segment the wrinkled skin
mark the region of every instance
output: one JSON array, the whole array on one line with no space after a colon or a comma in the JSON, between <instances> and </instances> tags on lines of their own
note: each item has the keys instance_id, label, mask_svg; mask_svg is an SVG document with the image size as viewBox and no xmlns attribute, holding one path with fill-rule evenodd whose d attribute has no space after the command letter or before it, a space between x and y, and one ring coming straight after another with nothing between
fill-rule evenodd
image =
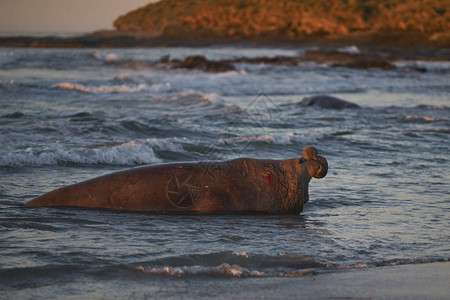
<instances>
[{"instance_id":1,"label":"wrinkled skin","mask_svg":"<svg viewBox=\"0 0 450 300\"><path fill-rule=\"evenodd\" d=\"M262 160L243 158L221 162L181 163L165 164L136 168L103 176L55 190L29 201L25 206L44 206L101 208L146 211L231 212L293 213L298 215L303 209L303 204L309 201L308 184L312 177L321 178L325 177L328 167L326 159L317 155L317 150L312 147L304 148L302 159L274 160Z\"/></svg>"}]
</instances>

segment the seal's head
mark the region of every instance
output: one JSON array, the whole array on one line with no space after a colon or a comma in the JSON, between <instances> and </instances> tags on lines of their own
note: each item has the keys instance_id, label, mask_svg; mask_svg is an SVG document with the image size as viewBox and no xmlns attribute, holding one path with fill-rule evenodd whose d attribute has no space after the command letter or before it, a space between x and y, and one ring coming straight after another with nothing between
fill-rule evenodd
<instances>
[{"instance_id":1,"label":"seal's head","mask_svg":"<svg viewBox=\"0 0 450 300\"><path fill-rule=\"evenodd\" d=\"M318 151L316 148L312 147L308 147L303 150L302 155L302 156L299 161L299 164L302 164L307 161L308 161L312 162L308 164L307 167L308 172L311 177L320 178L322 178L326 176L328 169L328 165L327 160L323 157L318 155Z\"/></svg>"}]
</instances>

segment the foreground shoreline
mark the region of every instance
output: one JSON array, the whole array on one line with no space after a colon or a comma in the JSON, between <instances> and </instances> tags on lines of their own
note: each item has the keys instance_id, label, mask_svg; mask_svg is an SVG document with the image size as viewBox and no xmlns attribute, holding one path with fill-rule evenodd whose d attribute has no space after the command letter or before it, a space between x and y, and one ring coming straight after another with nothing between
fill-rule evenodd
<instances>
[{"instance_id":1,"label":"foreground shoreline","mask_svg":"<svg viewBox=\"0 0 450 300\"><path fill-rule=\"evenodd\" d=\"M254 278L237 282L229 282L229 286L221 288L218 292L223 298L232 299L283 299L349 299L376 298L399 299L403 298L414 299L446 299L450 292L448 285L450 278L450 262L437 262L432 263L376 267L357 269L348 269L340 271L327 273L321 273L317 275L293 278ZM202 295L191 294L196 298Z\"/></svg>"},{"instance_id":2,"label":"foreground shoreline","mask_svg":"<svg viewBox=\"0 0 450 300\"><path fill-rule=\"evenodd\" d=\"M450 292L448 285L450 278L450 262L434 262L436 263L413 264L365 268L361 269L352 269L297 278L287 279L277 278L255 287L252 293L245 293L241 292L241 296L245 298L264 297L270 298L325 299L375 298L398 299L446 299Z\"/></svg>"},{"instance_id":3,"label":"foreground shoreline","mask_svg":"<svg viewBox=\"0 0 450 300\"><path fill-rule=\"evenodd\" d=\"M425 263L341 270L300 277L254 277L248 278L198 277L174 278L170 277L136 276L129 278L119 275L112 279L81 278L75 282L47 284L43 286L23 288L10 290L6 289L4 295L9 299L38 298L44 296L48 299L58 299L64 289L71 288L73 297L65 295L64 299L76 299L82 296L91 299L240 299L383 299L446 299L450 292L448 285L450 278L450 262ZM207 287L215 286L213 290Z\"/></svg>"}]
</instances>

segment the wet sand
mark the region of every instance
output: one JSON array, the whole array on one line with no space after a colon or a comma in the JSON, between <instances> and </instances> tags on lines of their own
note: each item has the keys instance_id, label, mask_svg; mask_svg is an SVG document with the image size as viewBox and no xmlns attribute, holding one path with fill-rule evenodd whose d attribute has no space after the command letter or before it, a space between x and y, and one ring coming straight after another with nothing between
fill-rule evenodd
<instances>
[{"instance_id":1,"label":"wet sand","mask_svg":"<svg viewBox=\"0 0 450 300\"><path fill-rule=\"evenodd\" d=\"M87 299L449 299L450 291L450 262L437 262L433 263L414 264L356 269L349 269L300 277L276 277L224 278L220 276L195 276L175 278L171 277L136 276L130 281L119 274L112 280L98 280L86 277L79 282L68 282L64 284L46 284L40 287L31 287L13 290L1 295L9 299L33 299L37 298L58 299L79 299L80 295ZM71 291L71 296L60 297L62 291L69 287Z\"/></svg>"},{"instance_id":2,"label":"wet sand","mask_svg":"<svg viewBox=\"0 0 450 300\"><path fill-rule=\"evenodd\" d=\"M398 299L403 298L426 299L448 299L450 292L450 262L436 263L412 265L407 265L348 270L299 278L286 279L278 278L261 285L252 293L243 292L241 296L250 298L259 296L270 298L305 298L309 299L326 298L385 298Z\"/></svg>"},{"instance_id":3,"label":"wet sand","mask_svg":"<svg viewBox=\"0 0 450 300\"><path fill-rule=\"evenodd\" d=\"M342 271L292 278L256 278L221 280L207 280L207 282L194 280L187 282L178 281L172 284L186 285L186 298L257 299L406 299L450 299L450 262L431 263L393 266L342 270ZM215 294L203 294L201 286L206 284L216 285ZM159 298L171 298L172 287L168 285L167 289L160 290L157 296ZM139 298L139 292L135 295ZM182 287L178 285L177 290Z\"/></svg>"}]
</instances>

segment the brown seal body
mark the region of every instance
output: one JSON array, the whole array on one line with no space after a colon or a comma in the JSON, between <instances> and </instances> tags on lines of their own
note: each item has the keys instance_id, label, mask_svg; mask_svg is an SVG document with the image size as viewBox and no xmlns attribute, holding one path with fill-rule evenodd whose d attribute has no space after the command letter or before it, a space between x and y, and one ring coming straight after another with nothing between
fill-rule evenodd
<instances>
[{"instance_id":1,"label":"brown seal body","mask_svg":"<svg viewBox=\"0 0 450 300\"><path fill-rule=\"evenodd\" d=\"M309 200L308 185L312 177L321 178L326 175L328 167L326 159L317 155L317 149L308 146L303 152L303 157L299 159L275 160L262 160L243 158L221 162L181 163L164 164L131 169L106 175L55 190L38 197L28 202L26 206L83 207L118 209L144 211L182 211L205 212L253 212L276 213L301 213L304 204Z\"/></svg>"}]
</instances>

